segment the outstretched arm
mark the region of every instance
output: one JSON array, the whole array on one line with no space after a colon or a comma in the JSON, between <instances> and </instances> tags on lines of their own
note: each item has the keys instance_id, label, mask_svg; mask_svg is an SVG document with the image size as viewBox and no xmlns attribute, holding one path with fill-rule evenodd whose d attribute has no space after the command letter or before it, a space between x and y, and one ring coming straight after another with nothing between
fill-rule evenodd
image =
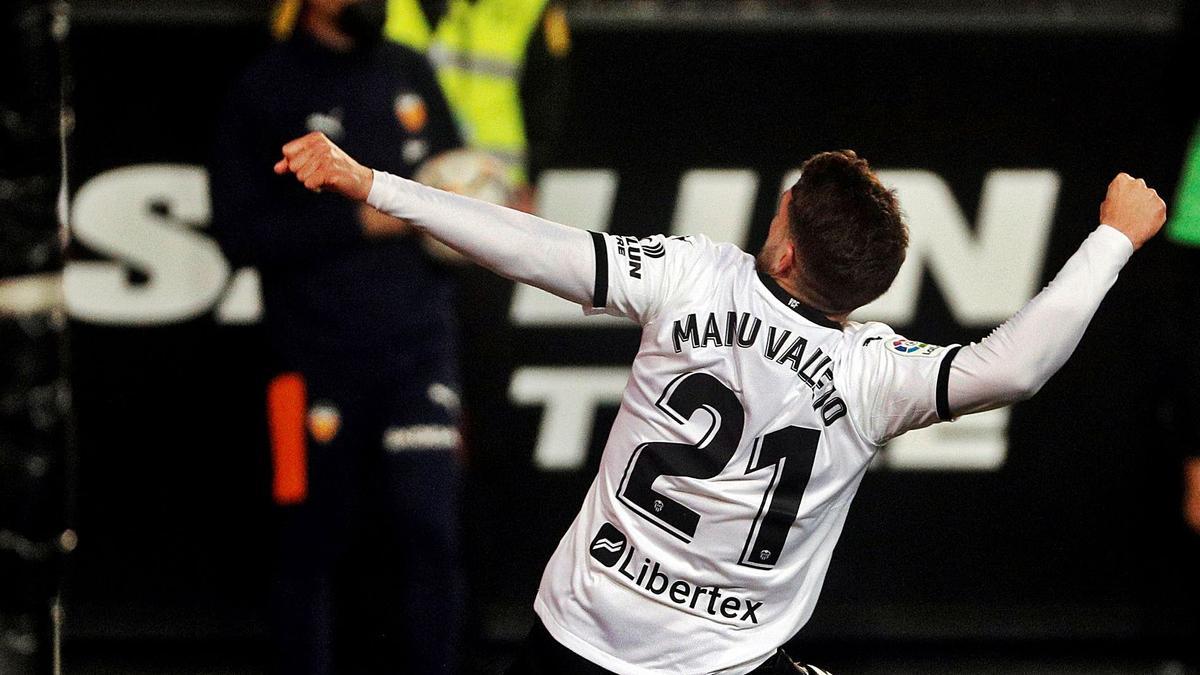
<instances>
[{"instance_id":1,"label":"outstretched arm","mask_svg":"<svg viewBox=\"0 0 1200 675\"><path fill-rule=\"evenodd\" d=\"M432 188L362 166L321 134L314 132L283 146L283 158L273 167L278 174L291 173L311 191L330 190L404 220L477 263L505 277L537 287L579 304L587 304L593 297L596 267L592 237L585 231L551 222L519 211L489 204Z\"/></svg>"},{"instance_id":2,"label":"outstretched arm","mask_svg":"<svg viewBox=\"0 0 1200 675\"><path fill-rule=\"evenodd\" d=\"M951 359L947 396L951 416L957 416L996 408L1033 396L1066 361L1077 346L1086 328L1121 269L1133 252L1158 232L1165 219L1165 203L1141 180L1121 173L1110 184L1100 211L1101 226L1089 236L1046 288L982 341L965 346Z\"/></svg>"}]
</instances>

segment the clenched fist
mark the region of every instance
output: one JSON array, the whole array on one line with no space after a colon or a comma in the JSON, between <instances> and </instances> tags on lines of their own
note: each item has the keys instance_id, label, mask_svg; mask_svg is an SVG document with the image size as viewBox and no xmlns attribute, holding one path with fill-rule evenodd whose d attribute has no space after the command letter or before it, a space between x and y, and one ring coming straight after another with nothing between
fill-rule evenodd
<instances>
[{"instance_id":1,"label":"clenched fist","mask_svg":"<svg viewBox=\"0 0 1200 675\"><path fill-rule=\"evenodd\" d=\"M373 181L372 171L358 163L320 132L313 132L287 143L282 149L283 158L273 166L275 173L282 175L290 171L307 188L314 191L329 189L357 201L366 201Z\"/></svg>"},{"instance_id":2,"label":"clenched fist","mask_svg":"<svg viewBox=\"0 0 1200 675\"><path fill-rule=\"evenodd\" d=\"M1155 190L1149 188L1142 179L1136 179L1125 173L1120 173L1109 185L1105 199L1100 208L1100 222L1119 230L1132 241L1135 251L1160 230L1166 218L1166 206Z\"/></svg>"}]
</instances>

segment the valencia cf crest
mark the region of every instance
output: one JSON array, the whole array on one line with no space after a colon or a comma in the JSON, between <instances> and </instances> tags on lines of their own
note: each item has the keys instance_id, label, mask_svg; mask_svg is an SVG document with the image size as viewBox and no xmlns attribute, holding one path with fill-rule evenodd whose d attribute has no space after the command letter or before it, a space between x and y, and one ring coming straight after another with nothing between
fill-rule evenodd
<instances>
[{"instance_id":1,"label":"valencia cf crest","mask_svg":"<svg viewBox=\"0 0 1200 675\"><path fill-rule=\"evenodd\" d=\"M336 437L340 430L341 420L340 412L337 407L327 402L318 402L310 408L308 416L309 433L317 443L325 444L330 442Z\"/></svg>"},{"instance_id":2,"label":"valencia cf crest","mask_svg":"<svg viewBox=\"0 0 1200 675\"><path fill-rule=\"evenodd\" d=\"M409 134L416 134L423 130L428 122L428 112L425 101L419 94L409 91L400 92L395 98L393 105L394 114L401 125Z\"/></svg>"}]
</instances>

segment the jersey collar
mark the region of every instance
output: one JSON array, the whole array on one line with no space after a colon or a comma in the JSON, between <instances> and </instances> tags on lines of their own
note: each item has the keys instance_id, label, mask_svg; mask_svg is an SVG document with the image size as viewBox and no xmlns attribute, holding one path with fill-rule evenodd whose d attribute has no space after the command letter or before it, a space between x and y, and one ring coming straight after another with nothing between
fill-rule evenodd
<instances>
[{"instance_id":1,"label":"jersey collar","mask_svg":"<svg viewBox=\"0 0 1200 675\"><path fill-rule=\"evenodd\" d=\"M763 285L787 308L815 324L834 329L841 330L842 326L838 323L833 321L818 310L812 307L801 300L793 296L785 290L772 278L768 275L759 272L758 276Z\"/></svg>"}]
</instances>

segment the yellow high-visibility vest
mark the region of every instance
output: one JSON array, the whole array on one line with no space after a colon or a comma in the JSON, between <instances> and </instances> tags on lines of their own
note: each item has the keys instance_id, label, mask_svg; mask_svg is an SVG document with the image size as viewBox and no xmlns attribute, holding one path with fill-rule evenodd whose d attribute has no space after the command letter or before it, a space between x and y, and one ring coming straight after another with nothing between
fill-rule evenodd
<instances>
[{"instance_id":1,"label":"yellow high-visibility vest","mask_svg":"<svg viewBox=\"0 0 1200 675\"><path fill-rule=\"evenodd\" d=\"M426 54L434 69L466 144L497 156L511 167L514 177L524 183L527 143L520 99L519 86L527 45L549 0L449 0L446 14L436 27L431 28L418 0L389 0L385 33L390 39Z\"/></svg>"}]
</instances>

